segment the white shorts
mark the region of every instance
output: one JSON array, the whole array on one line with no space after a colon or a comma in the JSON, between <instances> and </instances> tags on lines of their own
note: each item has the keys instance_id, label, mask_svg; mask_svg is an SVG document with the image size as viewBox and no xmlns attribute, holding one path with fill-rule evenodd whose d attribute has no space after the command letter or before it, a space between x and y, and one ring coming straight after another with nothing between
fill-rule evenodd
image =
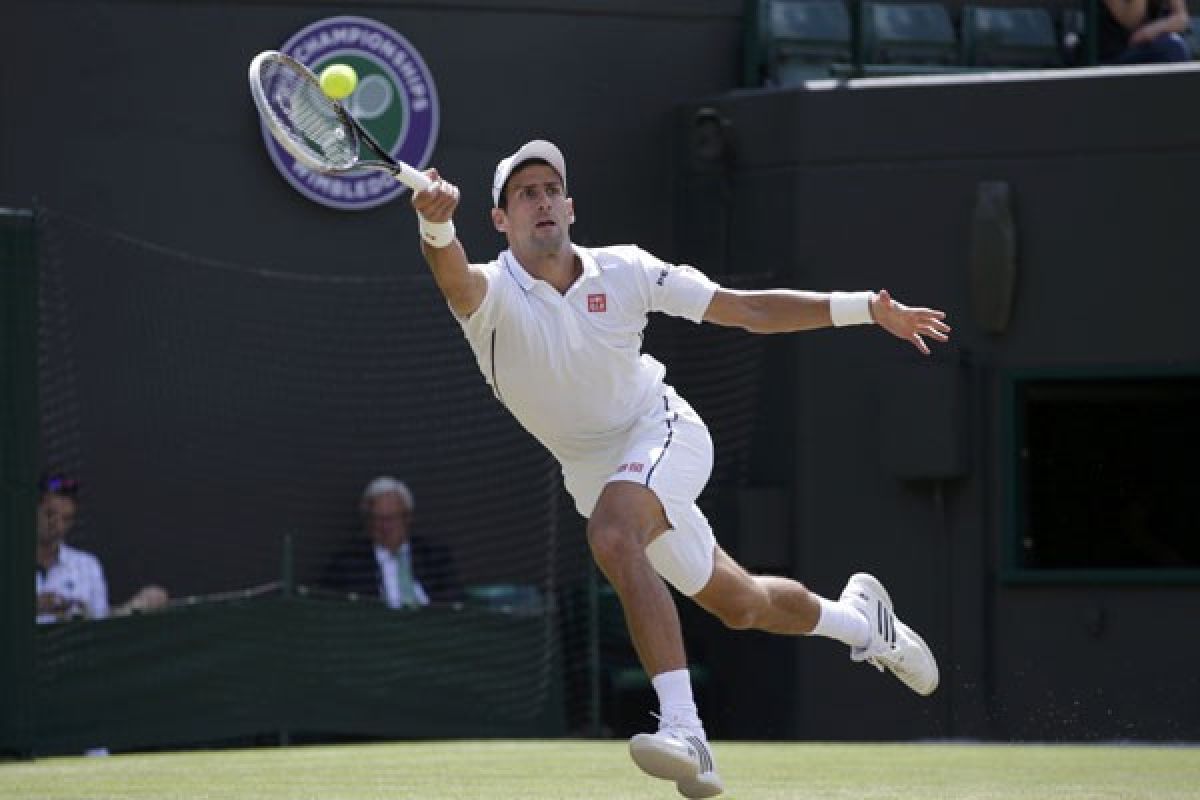
<instances>
[{"instance_id":1,"label":"white shorts","mask_svg":"<svg viewBox=\"0 0 1200 800\"><path fill-rule=\"evenodd\" d=\"M562 463L565 483L581 515L589 518L605 485L612 481L636 482L652 490L659 498L671 527L647 546L646 554L656 571L682 594L692 596L704 587L712 575L716 542L710 524L695 502L708 481L713 465L713 444L706 425L691 407L667 386L657 408L642 417L626 434L614 440L609 448L593 452L586 462Z\"/></svg>"}]
</instances>

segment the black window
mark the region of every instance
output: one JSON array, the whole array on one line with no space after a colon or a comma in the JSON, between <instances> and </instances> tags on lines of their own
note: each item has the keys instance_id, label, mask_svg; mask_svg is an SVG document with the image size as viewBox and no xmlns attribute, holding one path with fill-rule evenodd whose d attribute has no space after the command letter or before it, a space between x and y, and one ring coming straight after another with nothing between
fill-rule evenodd
<instances>
[{"instance_id":1,"label":"black window","mask_svg":"<svg viewBox=\"0 0 1200 800\"><path fill-rule=\"evenodd\" d=\"M1194 570L1200 568L1200 376L1025 379L1015 382L1016 504L1014 553L1016 570Z\"/></svg>"}]
</instances>

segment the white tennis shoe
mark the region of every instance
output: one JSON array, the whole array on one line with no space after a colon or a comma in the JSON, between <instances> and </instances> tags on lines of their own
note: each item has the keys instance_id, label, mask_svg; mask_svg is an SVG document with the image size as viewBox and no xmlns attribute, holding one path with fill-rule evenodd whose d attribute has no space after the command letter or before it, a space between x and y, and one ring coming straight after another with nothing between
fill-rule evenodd
<instances>
[{"instance_id":1,"label":"white tennis shoe","mask_svg":"<svg viewBox=\"0 0 1200 800\"><path fill-rule=\"evenodd\" d=\"M890 670L901 682L920 695L929 696L939 685L939 673L935 658L923 639L895 616L889 595L877 579L867 573L857 573L850 578L840 597L841 601L849 604L865 615L868 621L870 639L865 647L851 649L851 658L857 662L866 661L881 671Z\"/></svg>"},{"instance_id":2,"label":"white tennis shoe","mask_svg":"<svg viewBox=\"0 0 1200 800\"><path fill-rule=\"evenodd\" d=\"M675 782L677 790L686 798L714 798L725 790L723 784L715 769L715 763L703 729L699 724L686 724L676 719L660 718L659 730L652 734L636 734L630 741L630 753L635 763L643 772L654 777Z\"/></svg>"}]
</instances>

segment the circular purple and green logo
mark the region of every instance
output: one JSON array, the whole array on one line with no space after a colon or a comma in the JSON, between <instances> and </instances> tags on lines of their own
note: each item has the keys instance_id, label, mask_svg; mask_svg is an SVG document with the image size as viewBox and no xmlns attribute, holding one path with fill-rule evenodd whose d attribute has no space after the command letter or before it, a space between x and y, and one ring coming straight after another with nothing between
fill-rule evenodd
<instances>
[{"instance_id":1,"label":"circular purple and green logo","mask_svg":"<svg viewBox=\"0 0 1200 800\"><path fill-rule=\"evenodd\" d=\"M353 93L342 101L345 107L385 150L396 158L420 169L426 166L436 143L440 115L436 87L425 61L407 39L386 25L372 19L354 16L337 16L313 22L290 38L280 49L318 74L332 63L348 64L356 71L359 80ZM278 144L264 125L263 135L272 161L292 186L313 201L332 208L355 211L370 209L386 203L408 189L387 173L371 169L344 175L328 175L307 169ZM364 147L361 158L371 159Z\"/></svg>"}]
</instances>

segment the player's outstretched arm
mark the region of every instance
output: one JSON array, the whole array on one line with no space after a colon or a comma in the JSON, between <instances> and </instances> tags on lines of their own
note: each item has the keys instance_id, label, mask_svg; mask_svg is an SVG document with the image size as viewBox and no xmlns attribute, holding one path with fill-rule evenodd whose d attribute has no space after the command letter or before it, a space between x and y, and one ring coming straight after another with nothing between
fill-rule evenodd
<instances>
[{"instance_id":1,"label":"player's outstretched arm","mask_svg":"<svg viewBox=\"0 0 1200 800\"><path fill-rule=\"evenodd\" d=\"M951 328L944 323L945 312L926 308L912 308L894 300L885 289L879 292L829 293L780 289L771 290L743 291L722 288L716 291L704 316L705 321L731 327L739 327L754 333L782 333L816 329L830 326L876 323L892 334L911 343L924 354L930 354L924 337L946 342Z\"/></svg>"},{"instance_id":2,"label":"player's outstretched arm","mask_svg":"<svg viewBox=\"0 0 1200 800\"><path fill-rule=\"evenodd\" d=\"M486 279L482 271L469 264L465 251L456 235L452 218L459 202L459 190L455 185L441 178L433 168L425 173L434 182L430 188L413 193L412 206L417 213L421 235L422 251L437 284L454 312L463 318L471 315L481 304L486 292Z\"/></svg>"}]
</instances>

